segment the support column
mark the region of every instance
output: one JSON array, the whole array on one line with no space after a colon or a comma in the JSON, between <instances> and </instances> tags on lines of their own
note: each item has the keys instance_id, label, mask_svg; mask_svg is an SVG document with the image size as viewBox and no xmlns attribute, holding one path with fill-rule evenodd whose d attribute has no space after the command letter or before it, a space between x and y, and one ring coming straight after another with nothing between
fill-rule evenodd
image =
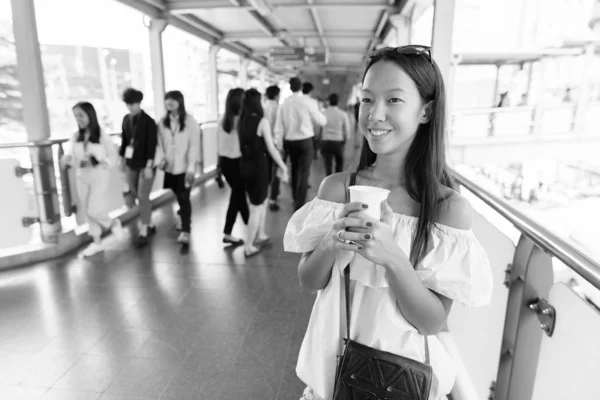
<instances>
[{"instance_id":1,"label":"support column","mask_svg":"<svg viewBox=\"0 0 600 400\"><path fill-rule=\"evenodd\" d=\"M580 82L579 94L575 108L573 125L573 132L577 135L582 134L585 129L585 125L590 99L590 70L595 54L596 44L589 44L585 47L584 60L584 65Z\"/></svg>"},{"instance_id":2,"label":"support column","mask_svg":"<svg viewBox=\"0 0 600 400\"><path fill-rule=\"evenodd\" d=\"M259 82L259 86L258 90L262 93L265 93L267 85L266 84L266 73L267 71L265 67L264 67L260 69Z\"/></svg>"},{"instance_id":3,"label":"support column","mask_svg":"<svg viewBox=\"0 0 600 400\"><path fill-rule=\"evenodd\" d=\"M50 137L50 128L45 89L44 74L41 58L36 21L34 0L11 0L12 17L17 56L17 70L22 97L24 120L29 140L39 142L47 141ZM32 170L34 179L34 187L40 225L41 238L44 242L53 243L57 242L58 236L62 231L59 201L57 191L57 181L55 173L52 146L31 147Z\"/></svg>"},{"instance_id":4,"label":"support column","mask_svg":"<svg viewBox=\"0 0 600 400\"><path fill-rule=\"evenodd\" d=\"M393 46L401 46L410 44L411 32L411 17L400 14L390 15L389 20L393 26L395 35Z\"/></svg>"},{"instance_id":5,"label":"support column","mask_svg":"<svg viewBox=\"0 0 600 400\"><path fill-rule=\"evenodd\" d=\"M165 85L163 53L162 38L162 33L167 25L167 21L163 19L152 19L148 27L149 31L150 49L151 62L152 80L154 95L154 111L156 120L159 120L166 112L164 105Z\"/></svg>"},{"instance_id":6,"label":"support column","mask_svg":"<svg viewBox=\"0 0 600 400\"><path fill-rule=\"evenodd\" d=\"M218 45L214 44L209 47L208 68L209 72L208 99L208 120L217 120L218 116L218 83L217 60L217 54L221 47Z\"/></svg>"},{"instance_id":7,"label":"support column","mask_svg":"<svg viewBox=\"0 0 600 400\"><path fill-rule=\"evenodd\" d=\"M440 69L442 75L447 88L450 80L450 74L453 56L452 49L453 28L454 18L455 0L434 0L434 7L433 29L432 38L432 56ZM452 106L451 101L454 95L447 89L446 92L446 102L449 115L451 115Z\"/></svg>"},{"instance_id":8,"label":"support column","mask_svg":"<svg viewBox=\"0 0 600 400\"><path fill-rule=\"evenodd\" d=\"M536 97L534 114L532 128L531 126L531 131L534 136L539 136L542 130L543 126L542 127L544 113L545 81L546 65L547 61L542 57L539 61L539 78ZM533 63L532 66L533 69Z\"/></svg>"},{"instance_id":9,"label":"support column","mask_svg":"<svg viewBox=\"0 0 600 400\"><path fill-rule=\"evenodd\" d=\"M241 60L240 58L240 70L238 74L238 82L240 87L244 89L248 89L248 68L250 61L250 60L242 58Z\"/></svg>"}]
</instances>

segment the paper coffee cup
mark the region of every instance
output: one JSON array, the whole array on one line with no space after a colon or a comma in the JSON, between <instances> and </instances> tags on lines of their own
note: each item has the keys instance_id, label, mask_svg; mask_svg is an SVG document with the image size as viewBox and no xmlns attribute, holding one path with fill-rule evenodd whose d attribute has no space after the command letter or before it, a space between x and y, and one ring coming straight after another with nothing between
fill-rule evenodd
<instances>
[{"instance_id":1,"label":"paper coffee cup","mask_svg":"<svg viewBox=\"0 0 600 400\"><path fill-rule=\"evenodd\" d=\"M363 203L368 205L368 207L364 212L377 220L381 220L381 202L387 199L390 192L389 190L377 187L357 185L349 186L350 197L350 201Z\"/></svg>"}]
</instances>

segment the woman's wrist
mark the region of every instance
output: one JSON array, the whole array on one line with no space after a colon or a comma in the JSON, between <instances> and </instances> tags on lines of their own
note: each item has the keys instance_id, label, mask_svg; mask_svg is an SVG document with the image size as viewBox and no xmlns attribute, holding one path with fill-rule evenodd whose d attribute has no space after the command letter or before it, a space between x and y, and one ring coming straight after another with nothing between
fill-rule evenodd
<instances>
[{"instance_id":1,"label":"woman's wrist","mask_svg":"<svg viewBox=\"0 0 600 400\"><path fill-rule=\"evenodd\" d=\"M389 272L404 272L409 269L413 269L412 268L411 264L403 250L399 246L395 245L393 248L388 250L386 255L384 259L385 260L382 266Z\"/></svg>"}]
</instances>

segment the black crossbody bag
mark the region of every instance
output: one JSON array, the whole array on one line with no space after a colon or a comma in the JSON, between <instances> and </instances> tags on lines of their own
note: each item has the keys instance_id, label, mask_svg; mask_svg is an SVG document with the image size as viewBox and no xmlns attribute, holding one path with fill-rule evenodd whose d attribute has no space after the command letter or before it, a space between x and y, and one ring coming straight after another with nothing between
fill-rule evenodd
<instances>
[{"instance_id":1,"label":"black crossbody bag","mask_svg":"<svg viewBox=\"0 0 600 400\"><path fill-rule=\"evenodd\" d=\"M350 282L350 263L344 270L346 321L346 335L343 355L339 358L335 378L333 400L348 400L361 399L384 400L428 400L432 378L432 369L429 358L429 348L427 336L424 336L425 352L426 359L425 363L364 345L350 339L350 324L351 312L349 300ZM353 185L357 176L353 174L350 181Z\"/></svg>"}]
</instances>

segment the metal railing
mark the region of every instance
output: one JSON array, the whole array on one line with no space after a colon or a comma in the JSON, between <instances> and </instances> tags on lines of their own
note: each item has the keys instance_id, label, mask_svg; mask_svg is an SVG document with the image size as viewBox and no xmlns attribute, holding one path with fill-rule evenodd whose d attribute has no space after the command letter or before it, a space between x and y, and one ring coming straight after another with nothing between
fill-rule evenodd
<instances>
[{"instance_id":1,"label":"metal railing","mask_svg":"<svg viewBox=\"0 0 600 400\"><path fill-rule=\"evenodd\" d=\"M463 186L514 225L522 234L526 236L542 249L563 262L567 266L583 277L598 289L600 289L600 264L581 252L570 244L565 240L521 212L500 198L495 196L461 174L455 172L454 175L458 183Z\"/></svg>"},{"instance_id":2,"label":"metal railing","mask_svg":"<svg viewBox=\"0 0 600 400\"><path fill-rule=\"evenodd\" d=\"M77 209L72 186L72 178L68 169L61 168L58 161L62 158L65 152L64 145L70 139L48 139L40 141L30 141L10 143L0 143L0 150L28 150L30 154L26 158L31 159L31 168L24 168L25 154L18 154L16 158L21 158L20 162L15 168L15 174L19 179L31 174L33 183L33 195L36 199L37 215L23 215L22 220L25 227L37 224L42 242L49 243L57 243L58 238L63 231L61 220L65 217L69 217L76 213ZM200 122L200 138L199 173L202 176L216 169L217 158L216 141L216 121ZM120 137L121 133L110 133L109 136L113 139ZM0 249L6 249L1 242Z\"/></svg>"}]
</instances>

